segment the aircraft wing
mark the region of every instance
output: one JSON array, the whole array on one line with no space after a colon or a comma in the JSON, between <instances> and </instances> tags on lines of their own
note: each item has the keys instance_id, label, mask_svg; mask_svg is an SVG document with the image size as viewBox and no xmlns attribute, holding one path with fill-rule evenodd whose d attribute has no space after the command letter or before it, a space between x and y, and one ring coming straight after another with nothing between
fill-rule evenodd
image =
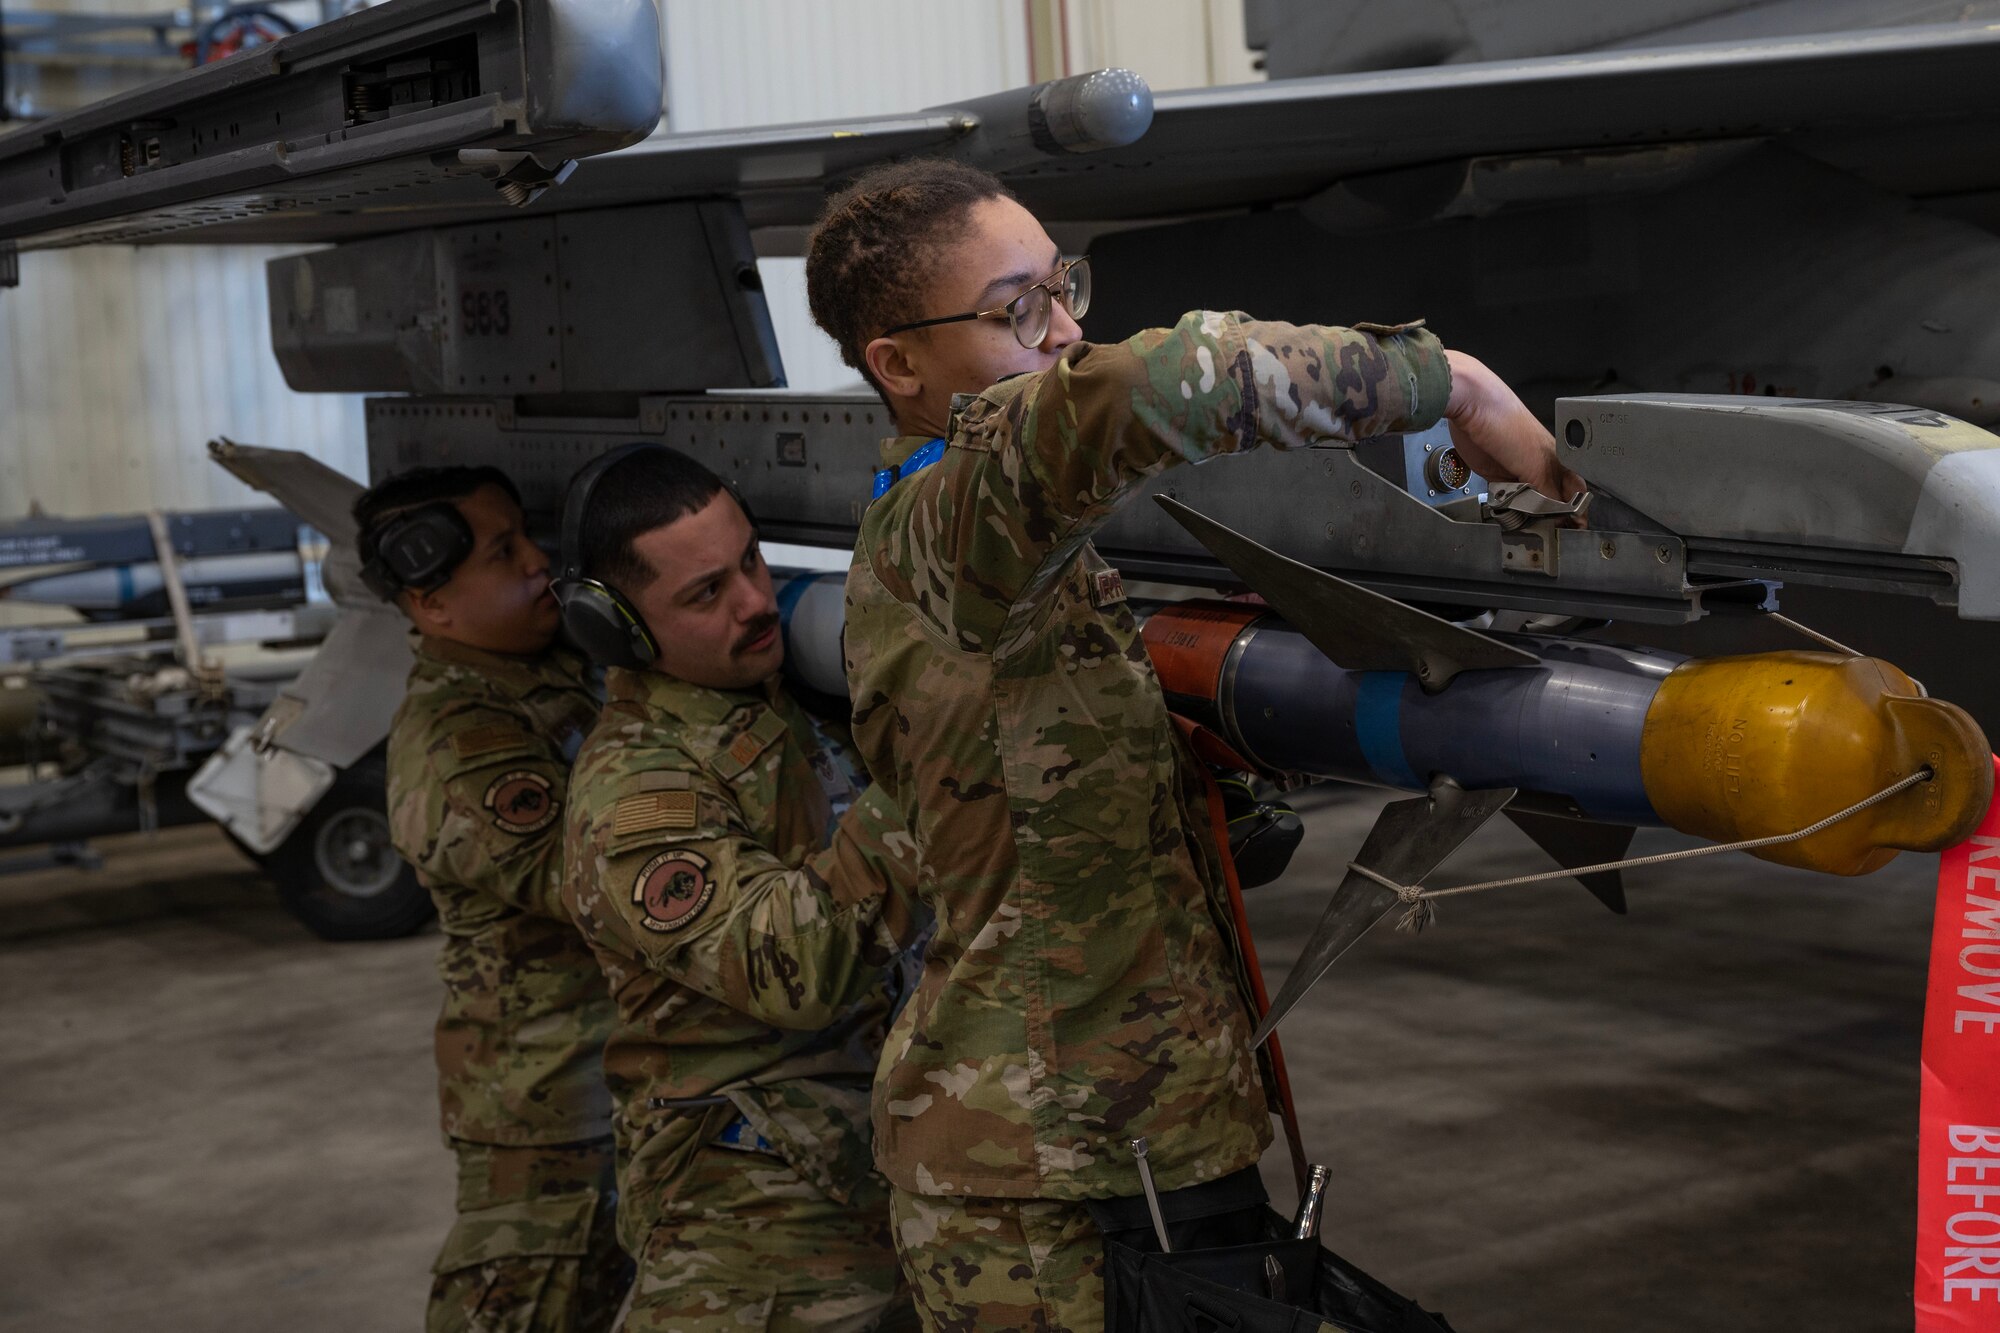
<instances>
[{"instance_id":1,"label":"aircraft wing","mask_svg":"<svg viewBox=\"0 0 2000 1333\"><path fill-rule=\"evenodd\" d=\"M1152 104L1145 82L1127 71L1099 71L910 115L660 138L617 169L550 192L592 157L639 142L655 127L662 103L658 21L653 0L397 0L0 136L0 252L96 243L316 242L612 204L694 198L738 198L753 210L752 225L813 218L827 183L893 157L948 152L992 169L1129 141L1147 128Z\"/></svg>"},{"instance_id":2,"label":"aircraft wing","mask_svg":"<svg viewBox=\"0 0 2000 1333\"><path fill-rule=\"evenodd\" d=\"M1151 127L1131 144L1084 153L1040 155L998 168L1004 180L1048 222L1079 224L1139 221L1310 200L1343 181L1381 208L1355 217L1360 224L1410 221L1413 210L1445 208L1469 189L1491 197L1460 204L1475 210L1515 201L1669 184L1755 144L1776 138L1891 189L1915 195L1951 194L2000 187L2000 25L1937 25L1375 72L1155 93ZM742 198L752 227L809 226L823 201L825 184L873 161L917 151L956 151L942 135L928 148L886 123L863 122L854 127L800 127L749 134L667 135L587 163L541 206L574 209L721 192Z\"/></svg>"},{"instance_id":3,"label":"aircraft wing","mask_svg":"<svg viewBox=\"0 0 2000 1333\"><path fill-rule=\"evenodd\" d=\"M878 161L925 153L952 154L996 170L1051 223L1094 224L1159 218L1326 197L1331 220L1391 223L1443 210L1667 183L1740 145L1778 139L1888 188L1925 197L2000 188L2000 25L1953 24L1376 72L1164 93L1152 98L1149 130L1131 85L1086 75L915 115L661 137L580 160L566 182L526 207L531 214L686 198L738 198L752 228L804 227L820 208L827 185ZM0 136L0 239L26 248L97 241L321 241L518 214L495 187L480 144L580 156L632 137L630 123L568 133L494 135L492 110L446 104L380 128L302 122L312 132L263 131L253 160L181 162L169 173L144 167L147 138L218 132L194 114L205 106L234 106L255 91L280 116L284 97L308 98L307 81L264 79L309 37L334 50L332 86L417 44L423 34L345 33L349 18L128 96ZM1122 123L1061 142L1051 135L1051 98L1124 109ZM127 143L141 156L132 177L109 180ZM522 12L563 11L578 0L537 0ZM418 0L416 11L461 9L465 0ZM102 180L77 174L87 160Z\"/></svg>"},{"instance_id":4,"label":"aircraft wing","mask_svg":"<svg viewBox=\"0 0 2000 1333\"><path fill-rule=\"evenodd\" d=\"M1342 180L1474 159L1560 153L1544 174L1561 177L1540 187L1551 197L1589 192L1622 166L1615 150L1646 146L1779 140L1889 188L1916 195L1957 193L2000 186L2000 25L1951 24L1350 74L1158 94L1152 130L1133 146L1092 155L1087 162L1040 164L1012 182L1044 217L1120 221L1306 199Z\"/></svg>"}]
</instances>

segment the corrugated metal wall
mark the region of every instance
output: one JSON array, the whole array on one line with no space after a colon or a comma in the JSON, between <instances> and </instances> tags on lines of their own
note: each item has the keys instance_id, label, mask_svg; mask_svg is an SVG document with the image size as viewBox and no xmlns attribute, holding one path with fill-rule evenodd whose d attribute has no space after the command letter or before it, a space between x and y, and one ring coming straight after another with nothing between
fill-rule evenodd
<instances>
[{"instance_id":1,"label":"corrugated metal wall","mask_svg":"<svg viewBox=\"0 0 2000 1333\"><path fill-rule=\"evenodd\" d=\"M1244 42L1243 0L1072 0L1061 5L1069 42L1069 66L1074 71L1117 65L1138 70L1156 90L1262 81L1263 76Z\"/></svg>"},{"instance_id":2,"label":"corrugated metal wall","mask_svg":"<svg viewBox=\"0 0 2000 1333\"><path fill-rule=\"evenodd\" d=\"M669 128L681 132L901 112L1023 85L1029 77L1028 7L1019 0L755 0L718 5L710 0L664 0ZM815 392L858 386L861 380L841 362L836 345L813 326L807 311L802 259L766 258L760 264L790 387Z\"/></svg>"},{"instance_id":3,"label":"corrugated metal wall","mask_svg":"<svg viewBox=\"0 0 2000 1333\"><path fill-rule=\"evenodd\" d=\"M1027 7L1018 0L809 0L665 0L663 11L667 50L668 121L675 132L897 112L1019 85L1027 81Z\"/></svg>"},{"instance_id":4,"label":"corrugated metal wall","mask_svg":"<svg viewBox=\"0 0 2000 1333\"><path fill-rule=\"evenodd\" d=\"M36 506L52 514L76 516L150 508L206 507L263 501L206 459L205 442L216 435L306 449L357 476L366 468L359 402L354 396L295 395L285 386L269 349L262 263L282 250L190 247L121 248L24 254L19 288L0 290L0 519L19 516ZM56 111L171 73L175 62L111 62L102 66L24 59L12 63L9 86L16 99ZM10 10L154 13L163 7L152 0L10 0ZM318 6L288 4L292 18L310 22Z\"/></svg>"},{"instance_id":5,"label":"corrugated metal wall","mask_svg":"<svg viewBox=\"0 0 2000 1333\"><path fill-rule=\"evenodd\" d=\"M1137 69L1158 89L1251 81L1260 77L1244 44L1241 0L737 0L665 0L669 128L678 132L907 111L1114 64ZM766 258L760 265L791 388L815 392L858 386L862 381L840 361L836 346L813 326L806 308L802 259ZM1051 64L1031 59L1031 46L1059 52Z\"/></svg>"},{"instance_id":6,"label":"corrugated metal wall","mask_svg":"<svg viewBox=\"0 0 2000 1333\"><path fill-rule=\"evenodd\" d=\"M38 503L48 512L73 515L244 502L249 493L205 459L204 442L215 435L305 450L358 477L366 466L358 397L295 394L285 386L269 350L262 265L276 250L162 247L63 251L23 256L20 288L0 291L0 518L19 516ZM910 110L1108 64L1129 64L1161 88L1254 78L1243 44L1240 0L664 0L670 127L686 131ZM859 383L807 317L801 261L765 260L766 284L793 388L817 391Z\"/></svg>"},{"instance_id":7,"label":"corrugated metal wall","mask_svg":"<svg viewBox=\"0 0 2000 1333\"><path fill-rule=\"evenodd\" d=\"M249 502L254 493L206 460L205 442L218 434L253 443L302 449L355 476L366 472L360 401L356 396L296 394L284 384L269 346L263 264L276 248L107 247L23 255L20 287L0 291L0 517L18 517L38 503L47 513L72 516L161 508L221 506Z\"/></svg>"}]
</instances>

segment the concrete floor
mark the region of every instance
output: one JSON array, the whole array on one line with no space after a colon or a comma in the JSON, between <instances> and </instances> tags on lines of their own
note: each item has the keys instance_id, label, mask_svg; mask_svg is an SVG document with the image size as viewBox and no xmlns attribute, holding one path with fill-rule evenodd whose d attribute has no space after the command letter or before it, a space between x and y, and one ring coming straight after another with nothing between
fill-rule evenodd
<instances>
[{"instance_id":1,"label":"concrete floor","mask_svg":"<svg viewBox=\"0 0 2000 1333\"><path fill-rule=\"evenodd\" d=\"M1837 882L1727 857L1637 873L1630 919L1612 918L1573 884L1538 886L1452 901L1424 936L1370 935L1283 1028L1312 1152L1336 1172L1324 1235L1333 1247L1474 1333L1559 1329L1908 1329L1918 1045L1934 858L1907 857L1870 879ZM311 939L278 909L254 871L211 829L108 842L102 871L45 871L0 880L0 1330L354 1330L416 1327L430 1259L448 1220L452 1172L434 1129L427 1029L436 1005L435 938L335 947ZM1371 796L1313 797L1307 845L1285 882L1253 893L1253 912L1274 986L1378 804ZM1501 825L1478 835L1446 877L1545 868L1526 838ZM1680 845L1667 835L1644 834L1637 851Z\"/></svg>"},{"instance_id":2,"label":"concrete floor","mask_svg":"<svg viewBox=\"0 0 2000 1333\"><path fill-rule=\"evenodd\" d=\"M103 871L50 871L0 880L0 1241L0 1327L9 1330L295 1330L299 1333L420 1328L428 1265L450 1219L454 1172L437 1136L428 1027L438 1005L434 934L382 944L335 947L312 938L280 909L254 867L210 827L104 841Z\"/></svg>"}]
</instances>

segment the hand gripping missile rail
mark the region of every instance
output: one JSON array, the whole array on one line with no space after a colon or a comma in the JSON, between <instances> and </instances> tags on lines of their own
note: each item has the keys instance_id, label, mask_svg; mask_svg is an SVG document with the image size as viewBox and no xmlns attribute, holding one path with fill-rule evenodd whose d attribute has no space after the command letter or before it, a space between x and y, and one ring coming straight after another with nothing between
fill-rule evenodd
<instances>
[{"instance_id":1,"label":"hand gripping missile rail","mask_svg":"<svg viewBox=\"0 0 2000 1333\"><path fill-rule=\"evenodd\" d=\"M1718 843L1792 834L1918 773L1927 780L1808 837L1751 852L1770 861L1840 875L1868 874L1904 851L1936 851L1963 841L1987 810L1995 784L1989 742L1973 719L1880 659L1806 650L1707 659L1549 636L1478 633L1280 555L1168 498L1158 501L1265 603L1192 600L1148 609L1142 633L1171 709L1201 728L1223 761L1266 773L1325 778L1426 793L1388 805L1353 862L1401 885L1417 885L1491 816L1503 811L1561 865L1572 870L1619 859L1638 826L1665 826ZM1378 880L1350 869L1256 1035L1260 1042L1338 958L1401 900ZM794 669L813 689L840 694L841 575L803 575L784 581L779 594ZM1613 912L1625 910L1616 870L1578 877Z\"/></svg>"}]
</instances>

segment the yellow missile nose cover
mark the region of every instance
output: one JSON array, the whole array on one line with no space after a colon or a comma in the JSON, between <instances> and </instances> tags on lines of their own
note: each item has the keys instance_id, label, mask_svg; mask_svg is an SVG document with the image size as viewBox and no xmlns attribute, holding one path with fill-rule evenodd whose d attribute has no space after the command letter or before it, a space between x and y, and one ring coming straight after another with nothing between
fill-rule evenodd
<instances>
[{"instance_id":1,"label":"yellow missile nose cover","mask_svg":"<svg viewBox=\"0 0 2000 1333\"><path fill-rule=\"evenodd\" d=\"M1721 842L1752 839L1800 830L1929 765L1936 777L1806 839L1758 850L1753 854L1773 862L1844 875L1866 874L1888 863L1899 850L1937 851L1969 836L1992 800L1994 780L1988 740L1973 719L1958 706L1921 696L1919 688L1903 671L1879 659L1814 652L1783 652L1687 661L1667 677L1647 714L1640 748L1644 788L1661 820L1676 829Z\"/></svg>"}]
</instances>

